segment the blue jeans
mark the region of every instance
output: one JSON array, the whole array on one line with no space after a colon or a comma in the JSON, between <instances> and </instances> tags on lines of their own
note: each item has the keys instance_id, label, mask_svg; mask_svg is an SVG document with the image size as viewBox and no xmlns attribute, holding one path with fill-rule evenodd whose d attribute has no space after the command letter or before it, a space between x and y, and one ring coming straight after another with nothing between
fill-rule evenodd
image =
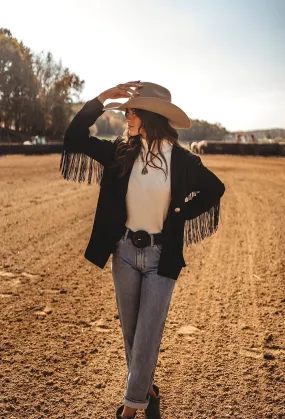
<instances>
[{"instance_id":1,"label":"blue jeans","mask_svg":"<svg viewBox=\"0 0 285 419\"><path fill-rule=\"evenodd\" d=\"M112 262L112 271L119 317L123 335L128 372L126 390L122 400L125 405L133 408L146 409L149 402L149 391L153 383L154 375L158 357L161 340L174 286L176 281L171 278L161 276L157 274L157 269L161 251L162 245L153 244L143 248L138 248L134 246L130 238L126 238L128 230L117 243Z\"/></svg>"}]
</instances>

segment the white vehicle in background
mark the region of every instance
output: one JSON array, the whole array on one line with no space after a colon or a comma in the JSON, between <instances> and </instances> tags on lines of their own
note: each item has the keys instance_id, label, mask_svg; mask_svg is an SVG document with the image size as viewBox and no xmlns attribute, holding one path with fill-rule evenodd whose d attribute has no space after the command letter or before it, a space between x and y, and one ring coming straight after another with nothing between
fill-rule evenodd
<instances>
[{"instance_id":1,"label":"white vehicle in background","mask_svg":"<svg viewBox=\"0 0 285 419\"><path fill-rule=\"evenodd\" d=\"M37 136L32 137L32 141L31 141L28 140L24 141L23 145L44 145L48 143L47 140L48 139L44 136L41 136L37 135Z\"/></svg>"},{"instance_id":2,"label":"white vehicle in background","mask_svg":"<svg viewBox=\"0 0 285 419\"><path fill-rule=\"evenodd\" d=\"M41 136L37 135L38 136L33 137L33 145L34 145L43 144L41 145L47 144L47 138L45 136Z\"/></svg>"}]
</instances>

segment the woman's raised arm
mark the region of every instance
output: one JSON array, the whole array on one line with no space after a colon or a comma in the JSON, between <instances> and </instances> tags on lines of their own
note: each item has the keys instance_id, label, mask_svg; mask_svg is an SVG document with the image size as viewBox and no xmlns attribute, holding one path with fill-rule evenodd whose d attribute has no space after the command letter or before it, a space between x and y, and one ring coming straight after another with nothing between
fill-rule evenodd
<instances>
[{"instance_id":1,"label":"woman's raised arm","mask_svg":"<svg viewBox=\"0 0 285 419\"><path fill-rule=\"evenodd\" d=\"M138 80L118 85L103 92L92 100L88 101L72 120L65 134L60 164L60 171L65 179L75 181L92 183L93 175L95 175L96 182L100 184L103 173L103 168L111 163L114 156L115 146L113 142L106 140L101 140L96 137L90 136L89 129L103 113L103 104L106 99L113 99L135 97L140 93L131 89L142 87Z\"/></svg>"}]
</instances>

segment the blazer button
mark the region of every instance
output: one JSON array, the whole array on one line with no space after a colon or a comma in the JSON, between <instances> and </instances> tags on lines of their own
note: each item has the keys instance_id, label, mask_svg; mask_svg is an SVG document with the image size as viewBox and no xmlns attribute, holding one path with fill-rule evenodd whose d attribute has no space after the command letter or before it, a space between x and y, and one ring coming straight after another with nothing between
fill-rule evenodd
<instances>
[{"instance_id":1,"label":"blazer button","mask_svg":"<svg viewBox=\"0 0 285 419\"><path fill-rule=\"evenodd\" d=\"M180 212L180 208L178 207L176 208L175 209L174 211L177 213Z\"/></svg>"}]
</instances>

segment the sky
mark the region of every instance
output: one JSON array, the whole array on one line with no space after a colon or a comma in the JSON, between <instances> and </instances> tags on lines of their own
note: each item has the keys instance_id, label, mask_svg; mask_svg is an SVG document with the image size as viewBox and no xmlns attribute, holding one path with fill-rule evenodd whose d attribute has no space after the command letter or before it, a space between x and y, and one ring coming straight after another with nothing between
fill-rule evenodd
<instances>
[{"instance_id":1,"label":"sky","mask_svg":"<svg viewBox=\"0 0 285 419\"><path fill-rule=\"evenodd\" d=\"M44 2L33 0L0 0L0 26L9 29L14 37L20 40L34 52L50 51L54 57L85 81L85 86L81 96L82 101L90 100L109 88L133 80L139 80L157 83L170 90L173 103L185 111L190 119L199 119L214 123L218 122L231 131L278 128L285 128L285 0L144 0L140 1L122 0L51 0Z\"/></svg>"}]
</instances>

